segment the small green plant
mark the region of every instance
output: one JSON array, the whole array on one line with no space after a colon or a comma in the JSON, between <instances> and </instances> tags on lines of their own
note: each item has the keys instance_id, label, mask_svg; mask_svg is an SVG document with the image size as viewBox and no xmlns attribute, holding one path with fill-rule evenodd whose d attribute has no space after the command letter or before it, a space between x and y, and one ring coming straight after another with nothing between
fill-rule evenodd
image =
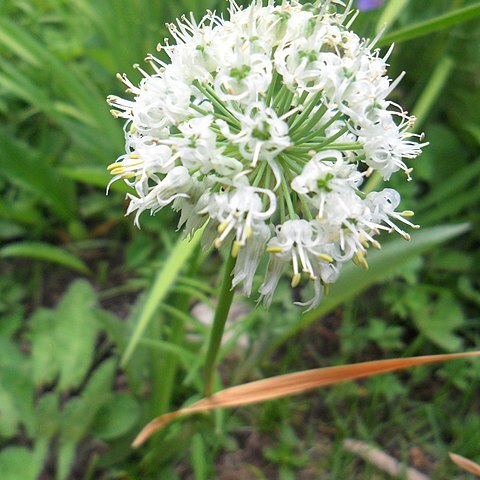
<instances>
[{"instance_id":1,"label":"small green plant","mask_svg":"<svg viewBox=\"0 0 480 480\"><path fill-rule=\"evenodd\" d=\"M2 337L0 355L0 441L9 441L9 446L0 452L0 471L6 480L22 478L26 480L36 480L45 469L55 472L55 480L66 480L81 461L89 463L96 460L85 449L87 439L95 439L99 444L112 445L131 431L138 423L140 410L138 403L130 393L115 388L117 365L116 359L107 357L108 345L98 343L98 336L102 329L102 311L98 309L96 295L91 286L85 281L77 281L71 285L55 309L37 309L29 320L27 330L22 334L29 353L20 350L11 339ZM25 442L32 446L24 447Z\"/></svg>"}]
</instances>

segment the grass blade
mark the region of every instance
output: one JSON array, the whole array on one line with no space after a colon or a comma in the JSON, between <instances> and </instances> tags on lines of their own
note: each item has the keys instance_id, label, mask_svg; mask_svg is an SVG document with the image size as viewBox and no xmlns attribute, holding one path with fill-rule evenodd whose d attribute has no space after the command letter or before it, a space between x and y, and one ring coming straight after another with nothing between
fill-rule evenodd
<instances>
[{"instance_id":1,"label":"grass blade","mask_svg":"<svg viewBox=\"0 0 480 480\"><path fill-rule=\"evenodd\" d=\"M450 459L461 468L466 471L474 474L480 477L480 465L466 458L451 452L449 454Z\"/></svg>"},{"instance_id":2,"label":"grass blade","mask_svg":"<svg viewBox=\"0 0 480 480\"><path fill-rule=\"evenodd\" d=\"M151 288L142 311L141 311L138 322L121 360L121 366L125 366L139 343L143 334L148 326L159 306L173 285L182 268L194 251L201 238L203 230L199 230L190 241L179 239L162 268L158 273Z\"/></svg>"},{"instance_id":3,"label":"grass blade","mask_svg":"<svg viewBox=\"0 0 480 480\"><path fill-rule=\"evenodd\" d=\"M393 24L398 17L407 7L410 1L411 0L392 0L387 3L384 9L377 22L375 31L378 33L386 26L388 27Z\"/></svg>"},{"instance_id":4,"label":"grass blade","mask_svg":"<svg viewBox=\"0 0 480 480\"><path fill-rule=\"evenodd\" d=\"M0 249L0 258L28 258L55 263L87 275L91 275L91 272L84 262L74 255L59 247L40 242L20 242L16 243L10 244Z\"/></svg>"},{"instance_id":5,"label":"grass blade","mask_svg":"<svg viewBox=\"0 0 480 480\"><path fill-rule=\"evenodd\" d=\"M76 215L75 194L72 181L61 177L55 169L42 160L41 155L31 149L26 143L16 140L6 132L0 130L0 153L2 157L2 165L0 176L4 176L13 183L37 195L40 202L47 204L49 208L65 220L74 219Z\"/></svg>"},{"instance_id":6,"label":"grass blade","mask_svg":"<svg viewBox=\"0 0 480 480\"><path fill-rule=\"evenodd\" d=\"M421 22L412 25L403 29L393 32L382 37L378 43L378 46L387 46L394 42L398 43L420 37L441 30L446 29L463 22L474 19L480 16L480 2L472 5L446 13L446 14Z\"/></svg>"},{"instance_id":7,"label":"grass blade","mask_svg":"<svg viewBox=\"0 0 480 480\"><path fill-rule=\"evenodd\" d=\"M444 89L451 74L456 64L450 56L443 56L436 65L434 70L426 87L419 98L413 110L413 114L416 118L415 127L415 131L419 131L424 123L433 107L437 104L437 100Z\"/></svg>"},{"instance_id":8,"label":"grass blade","mask_svg":"<svg viewBox=\"0 0 480 480\"><path fill-rule=\"evenodd\" d=\"M187 407L158 417L150 422L140 433L133 442L133 447L138 447L156 431L162 428L179 416L210 411L220 408L229 408L247 405L298 394L321 387L333 385L341 382L354 380L420 365L456 359L476 357L480 356L480 351L473 352L400 358L321 368L283 375L252 382L222 390Z\"/></svg>"}]
</instances>

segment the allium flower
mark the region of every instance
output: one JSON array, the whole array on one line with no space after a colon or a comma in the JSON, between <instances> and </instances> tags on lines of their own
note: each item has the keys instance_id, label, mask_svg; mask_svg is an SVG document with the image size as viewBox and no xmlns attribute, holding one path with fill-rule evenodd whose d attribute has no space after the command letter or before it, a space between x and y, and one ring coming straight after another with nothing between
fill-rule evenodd
<instances>
[{"instance_id":1,"label":"allium flower","mask_svg":"<svg viewBox=\"0 0 480 480\"><path fill-rule=\"evenodd\" d=\"M259 291L266 305L270 303L282 272L290 265L293 288L305 277L313 282L315 297L303 304L315 308L329 284L336 280L343 264L351 260L365 267L368 246L381 247L376 237L381 230L394 231L409 239L399 224L415 227L406 217L413 215L411 211L397 212L401 196L391 188L367 194L360 191L364 178L376 170L386 180L399 169L410 175L407 161L418 156L426 143L418 143L408 131L414 120L399 106L387 98L402 77L392 81L386 74L389 51L383 58L373 42L360 38L349 29L357 14L339 0L319 0L314 4L301 4L294 0L277 5L271 0L264 7L260 0L243 10L230 0L229 20L210 12L199 22L187 16L168 26L174 42L157 47L168 61L147 55L152 74L138 68L144 77L137 88L123 75L119 75L134 100L108 97L114 117L125 118L126 153L108 167L115 181L122 178L133 188L127 213L135 213L135 224L146 209L152 214L169 204L180 213L180 225L189 236L206 224L204 237L218 248L223 244L232 244L232 255L237 257L233 280L248 296L263 256L269 255L268 267Z\"/></svg>"}]
</instances>

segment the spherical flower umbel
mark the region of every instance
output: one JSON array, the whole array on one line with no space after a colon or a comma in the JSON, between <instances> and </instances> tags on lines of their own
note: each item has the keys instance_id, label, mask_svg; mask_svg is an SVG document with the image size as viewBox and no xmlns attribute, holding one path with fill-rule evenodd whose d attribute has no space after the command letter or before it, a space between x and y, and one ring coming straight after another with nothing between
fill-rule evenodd
<instances>
[{"instance_id":1,"label":"spherical flower umbel","mask_svg":"<svg viewBox=\"0 0 480 480\"><path fill-rule=\"evenodd\" d=\"M381 248L375 237L383 230L398 232L408 240L409 236L398 224L417 227L407 219L413 212L397 210L401 198L393 188L367 194L361 190L364 179L376 170L386 180L399 169L410 175L407 161L418 156L423 146L409 130L415 120L388 97L402 77L392 81L386 73L390 50L382 57L374 42L360 38L349 29L357 13L338 0L318 0L313 4L301 4L294 0L264 4L259 0L243 10L231 0L228 20L209 11L198 24L191 15L167 26L174 40L158 47L163 57L146 56L153 73L139 69L144 78L137 87L124 75L118 75L134 98L130 101L112 95L108 99L115 117L125 118L126 153L108 167L115 180L123 179L133 188L127 213L134 213L136 225L145 209L153 214L168 204L181 213L179 225L190 235L205 225L204 237L218 248L229 243L236 260L233 282L250 295L254 277L264 256L270 257L259 292L267 306L270 302L283 270L290 268L293 288L305 277L314 282L314 297L302 305L314 308L329 285L337 279L343 264L350 260L366 268L368 247Z\"/></svg>"}]
</instances>

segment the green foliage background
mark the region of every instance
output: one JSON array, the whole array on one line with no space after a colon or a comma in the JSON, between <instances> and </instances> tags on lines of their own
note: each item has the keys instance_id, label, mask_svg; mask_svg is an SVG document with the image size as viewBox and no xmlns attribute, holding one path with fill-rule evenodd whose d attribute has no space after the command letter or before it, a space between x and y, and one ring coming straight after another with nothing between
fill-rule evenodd
<instances>
[{"instance_id":1,"label":"green foliage background","mask_svg":"<svg viewBox=\"0 0 480 480\"><path fill-rule=\"evenodd\" d=\"M434 479L470 478L448 463L446 453L451 450L480 462L479 362L456 362L436 369L422 368L403 376L384 375L360 385L348 384L313 395L176 423L154 438L147 447L135 453L128 446L138 430L150 417L199 398L208 329L191 311L213 307L222 260L219 254L200 252L197 241L182 243L175 231L175 217L168 210L144 221L140 232L123 216L125 187L116 182L107 198L104 193L109 177L104 168L124 151L121 124L110 116L104 97L124 93L114 74L125 71L135 83L140 77L132 68L167 34L163 24L191 10L198 16L207 9L225 10L226 4L209 0L166 2L143 0L0 0L0 360L0 479L5 480L64 479L289 478L387 478L342 449L342 441L349 436L379 445L404 461L416 463L411 448L420 449L422 462L416 462ZM361 13L355 25L359 34L372 37L381 26L388 25L382 45L399 42L391 59L391 77L408 72L395 94L418 118L417 131L424 131L430 145L414 165L414 181L393 180L402 193L404 207L415 210L422 229L409 242L386 238L384 249L369 256L370 271L349 268L318 309L305 315L291 305L290 286L282 284L270 312L255 307L254 299L236 298L244 318L231 324L222 353L226 366L222 371L224 385L300 369L377 358L477 349L480 342L479 220L480 140L480 2L463 0L389 0L382 9ZM236 469L239 477L227 476Z\"/></svg>"}]
</instances>

